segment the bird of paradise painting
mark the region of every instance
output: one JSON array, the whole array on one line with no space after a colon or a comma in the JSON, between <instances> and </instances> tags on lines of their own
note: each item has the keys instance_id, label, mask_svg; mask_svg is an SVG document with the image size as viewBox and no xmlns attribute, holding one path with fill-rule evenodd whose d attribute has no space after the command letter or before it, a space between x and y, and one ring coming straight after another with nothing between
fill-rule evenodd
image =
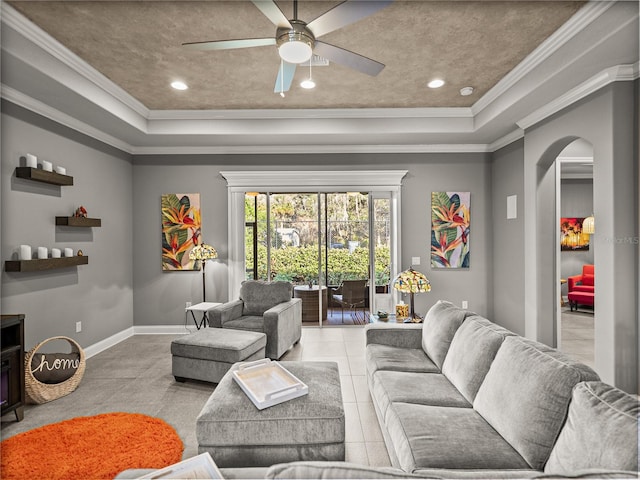
<instances>
[{"instance_id":1,"label":"bird of paradise painting","mask_svg":"<svg viewBox=\"0 0 640 480\"><path fill-rule=\"evenodd\" d=\"M431 241L431 264L433 268L469 268L470 252L469 247L470 225L470 192L432 192L431 203L431 218L432 222Z\"/></svg>"},{"instance_id":2,"label":"bird of paradise painting","mask_svg":"<svg viewBox=\"0 0 640 480\"><path fill-rule=\"evenodd\" d=\"M201 227L200 194L196 193L189 194L163 194L161 202L162 212L162 271L185 270L197 270L199 266L196 261L189 259L189 253L201 240Z\"/></svg>"}]
</instances>

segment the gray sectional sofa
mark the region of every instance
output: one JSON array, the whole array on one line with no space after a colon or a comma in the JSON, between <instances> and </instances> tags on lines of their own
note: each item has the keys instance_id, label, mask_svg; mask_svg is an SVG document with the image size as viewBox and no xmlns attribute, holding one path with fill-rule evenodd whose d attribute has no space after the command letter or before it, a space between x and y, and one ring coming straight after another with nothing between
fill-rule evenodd
<instances>
[{"instance_id":1,"label":"gray sectional sofa","mask_svg":"<svg viewBox=\"0 0 640 480\"><path fill-rule=\"evenodd\" d=\"M366 327L366 370L370 392L393 467L375 468L341 462L294 462L253 469L222 469L226 478L348 479L409 478L496 479L509 478L638 478L638 398L603 383L592 369L547 346L521 337L477 315L440 300L428 311L423 324L373 324Z\"/></svg>"},{"instance_id":2,"label":"gray sectional sofa","mask_svg":"<svg viewBox=\"0 0 640 480\"><path fill-rule=\"evenodd\" d=\"M638 399L602 382L594 371L550 347L521 337L479 316L441 300L429 310L422 325L375 324L367 326L366 368L370 392L393 468L372 468L336 462L299 462L272 466L266 473L267 478L485 478L638 478Z\"/></svg>"}]
</instances>

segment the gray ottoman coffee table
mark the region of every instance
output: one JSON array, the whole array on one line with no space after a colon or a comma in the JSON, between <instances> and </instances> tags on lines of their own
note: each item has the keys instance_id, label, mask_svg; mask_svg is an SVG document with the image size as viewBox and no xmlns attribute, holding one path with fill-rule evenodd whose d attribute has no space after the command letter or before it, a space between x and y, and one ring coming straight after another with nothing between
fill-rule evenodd
<instances>
[{"instance_id":1,"label":"gray ottoman coffee table","mask_svg":"<svg viewBox=\"0 0 640 480\"><path fill-rule=\"evenodd\" d=\"M268 466L278 463L294 461L345 461L345 420L338 367L336 362L278 362L309 387L309 394L261 410L257 408L241 389L230 372L222 379L198 416L196 426L196 435L198 443L198 453L209 452L219 467L249 467Z\"/></svg>"},{"instance_id":2,"label":"gray ottoman coffee table","mask_svg":"<svg viewBox=\"0 0 640 480\"><path fill-rule=\"evenodd\" d=\"M181 337L171 342L172 363L172 373L177 381L183 382L187 379L201 380L216 383L220 381L234 363L242 361L251 361L265 358L266 337L265 333L219 328L204 328L192 333Z\"/></svg>"}]
</instances>

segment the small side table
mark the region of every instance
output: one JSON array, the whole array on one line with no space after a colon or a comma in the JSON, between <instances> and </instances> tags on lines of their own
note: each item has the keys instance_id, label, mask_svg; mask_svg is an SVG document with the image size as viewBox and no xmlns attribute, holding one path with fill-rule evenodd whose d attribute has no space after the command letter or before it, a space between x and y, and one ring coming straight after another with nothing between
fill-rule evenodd
<instances>
[{"instance_id":1,"label":"small side table","mask_svg":"<svg viewBox=\"0 0 640 480\"><path fill-rule=\"evenodd\" d=\"M561 307L565 306L565 303L564 298L562 294L562 285L566 284L568 279L562 278L560 280L561 287L560 294L560 303Z\"/></svg>"},{"instance_id":2,"label":"small side table","mask_svg":"<svg viewBox=\"0 0 640 480\"><path fill-rule=\"evenodd\" d=\"M185 308L185 313L189 311L198 330L202 328L207 326L208 320L207 312L217 306L221 305L221 303L209 302L202 302ZM202 312L202 317L199 324L194 312Z\"/></svg>"},{"instance_id":3,"label":"small side table","mask_svg":"<svg viewBox=\"0 0 640 480\"><path fill-rule=\"evenodd\" d=\"M390 314L385 318L381 318L376 314L369 314L369 323L380 323L403 324L406 318L397 318L395 314Z\"/></svg>"}]
</instances>

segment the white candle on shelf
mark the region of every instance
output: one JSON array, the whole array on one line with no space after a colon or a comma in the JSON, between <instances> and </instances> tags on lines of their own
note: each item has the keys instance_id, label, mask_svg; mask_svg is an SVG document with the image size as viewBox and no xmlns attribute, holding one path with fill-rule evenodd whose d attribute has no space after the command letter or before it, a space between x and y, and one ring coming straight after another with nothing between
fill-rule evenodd
<instances>
[{"instance_id":1,"label":"white candle on shelf","mask_svg":"<svg viewBox=\"0 0 640 480\"><path fill-rule=\"evenodd\" d=\"M65 168L61 166L56 166L55 169L56 173L63 175L66 175L66 168Z\"/></svg>"},{"instance_id":2,"label":"white candle on shelf","mask_svg":"<svg viewBox=\"0 0 640 480\"><path fill-rule=\"evenodd\" d=\"M20 245L20 260L31 260L32 258L32 253L31 246L29 245Z\"/></svg>"},{"instance_id":3,"label":"white candle on shelf","mask_svg":"<svg viewBox=\"0 0 640 480\"><path fill-rule=\"evenodd\" d=\"M64 256L67 257L72 257L73 255L73 249L71 248L65 248L64 251Z\"/></svg>"},{"instance_id":4,"label":"white candle on shelf","mask_svg":"<svg viewBox=\"0 0 640 480\"><path fill-rule=\"evenodd\" d=\"M61 258L61 250L57 248L52 248L51 250L51 254L52 258Z\"/></svg>"},{"instance_id":5,"label":"white candle on shelf","mask_svg":"<svg viewBox=\"0 0 640 480\"><path fill-rule=\"evenodd\" d=\"M47 161L43 160L42 163L42 169L45 171L51 172L53 167L52 162Z\"/></svg>"},{"instance_id":6,"label":"white candle on shelf","mask_svg":"<svg viewBox=\"0 0 640 480\"><path fill-rule=\"evenodd\" d=\"M26 166L32 168L37 168L37 156L36 156L32 154L26 154Z\"/></svg>"},{"instance_id":7,"label":"white candle on shelf","mask_svg":"<svg viewBox=\"0 0 640 480\"><path fill-rule=\"evenodd\" d=\"M38 247L37 252L38 259L46 259L48 256L48 248L46 247Z\"/></svg>"}]
</instances>

